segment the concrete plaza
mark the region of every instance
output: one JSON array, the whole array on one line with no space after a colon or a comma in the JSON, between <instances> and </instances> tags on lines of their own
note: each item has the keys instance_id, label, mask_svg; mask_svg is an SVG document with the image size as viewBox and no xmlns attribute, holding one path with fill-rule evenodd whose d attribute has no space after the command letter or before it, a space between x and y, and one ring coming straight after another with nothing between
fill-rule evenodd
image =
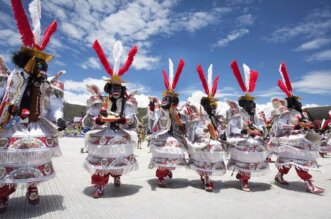
<instances>
[{"instance_id":1,"label":"concrete plaza","mask_svg":"<svg viewBox=\"0 0 331 219\"><path fill-rule=\"evenodd\" d=\"M274 183L274 178L276 171L274 164L271 164L271 171L268 175L252 179L250 184L251 192L245 192L241 191L239 182L228 172L223 177L214 177L215 185L214 191L210 193L203 191L199 177L194 171L187 169L179 169L173 172L175 177L167 182L168 188L158 188L155 176L155 171L147 168L151 156L145 143L142 150L135 150L139 164L139 170L122 177L122 183L121 187L115 187L112 183L106 186L104 196L96 200L91 197L94 190L90 183L90 174L84 169L82 164L87 154L80 153L80 148L83 144L83 138L64 138L60 140L63 156L52 160L57 173L56 178L40 185L39 190L41 201L39 205L33 207L27 203L25 196L25 189L19 188L11 197L6 213L0 215L0 218L99 218L226 218L278 218L307 218L311 219L322 218L331 218L331 157L318 159L323 173L313 173L315 184L327 190L323 195L315 195L306 192L304 184L296 175L294 169L285 178L292 183L288 186L280 186Z\"/></svg>"}]
</instances>

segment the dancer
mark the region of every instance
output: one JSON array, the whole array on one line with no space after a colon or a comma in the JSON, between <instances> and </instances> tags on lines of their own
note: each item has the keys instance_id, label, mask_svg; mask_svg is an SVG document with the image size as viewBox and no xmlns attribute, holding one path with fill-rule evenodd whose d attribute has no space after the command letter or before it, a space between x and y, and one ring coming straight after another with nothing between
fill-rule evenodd
<instances>
[{"instance_id":1,"label":"dancer","mask_svg":"<svg viewBox=\"0 0 331 219\"><path fill-rule=\"evenodd\" d=\"M221 176L225 174L226 168L223 157L225 152L225 148L220 140L219 140L222 133L218 133L218 130L222 125L221 121L217 118L217 114L216 110L218 101L215 97L219 75L212 81L212 66L211 64L208 70L208 84L207 82L201 65L198 65L197 69L199 76L207 97L202 97L200 103L203 108L202 112L198 112L197 108L190 104L186 104L186 109L185 111L188 118L187 121L186 126L188 130L188 149L190 157L189 162L189 166L199 174L204 186L205 190L209 192L213 190L214 185L210 178L213 176Z\"/></svg>"},{"instance_id":2,"label":"dancer","mask_svg":"<svg viewBox=\"0 0 331 219\"><path fill-rule=\"evenodd\" d=\"M230 159L228 162L228 170L237 172L236 178L240 180L242 190L247 192L250 191L248 184L250 177L255 175L257 176L266 174L269 170L269 166L266 160L269 154L268 148L264 138L267 133L263 120L259 119L255 112L256 108L255 99L251 94L255 89L256 82L258 77L258 71L250 70L248 66L244 64L244 68L246 83L243 80L238 66L236 61L232 61L231 67L236 78L242 90L246 94L238 99L239 106L243 109L239 109L238 105L234 102L227 100L228 105L230 106L230 111L226 114L231 115L227 129L227 140L230 145L229 151L230 155Z\"/></svg>"},{"instance_id":3,"label":"dancer","mask_svg":"<svg viewBox=\"0 0 331 219\"><path fill-rule=\"evenodd\" d=\"M152 126L152 134L148 138L150 142L152 157L149 166L151 169L155 167L157 168L156 173L156 177L158 177L158 185L161 187L165 187L165 178L167 177L172 178L172 171L176 169L179 166L186 166L186 162L185 157L187 153L185 146L185 141L181 138L179 132L177 134L178 126L183 127L182 122L179 116L176 108L179 102L178 94L174 92L176 87L184 65L184 61L181 59L174 77L174 72L172 60L169 58L169 79L166 72L163 70L164 81L166 89L162 94L163 98L159 109L154 108L156 107L153 99L149 104L150 114L150 119L154 122Z\"/></svg>"},{"instance_id":4,"label":"dancer","mask_svg":"<svg viewBox=\"0 0 331 219\"><path fill-rule=\"evenodd\" d=\"M122 45L120 41L116 42L113 49L114 65L112 70L101 47L97 39L92 45L98 56L106 71L112 77L106 79L104 90L108 95L104 97L99 114L95 121L99 126L86 133L85 140L88 147L88 155L83 166L92 174L91 179L91 183L97 188L93 194L93 198L99 198L103 195L105 186L109 180L109 176L114 177L114 186L120 186L120 177L124 174L137 169L138 166L137 161L133 152L137 141L137 135L135 132L137 124L137 120L135 114L135 104L127 104L131 97L127 93L124 85L125 81L121 80L121 76L126 73L131 65L138 50L137 46L132 47L128 54L127 59L123 67L120 68L120 62L123 49ZM96 107L95 112L98 111Z\"/></svg>"},{"instance_id":5,"label":"dancer","mask_svg":"<svg viewBox=\"0 0 331 219\"><path fill-rule=\"evenodd\" d=\"M4 212L8 204L9 195L15 191L18 184L27 185L27 191L26 196L29 203L33 205L38 204L40 200L37 185L54 177L55 173L52 163L52 157L61 155L57 136L59 127L54 124L51 120L54 115L42 115L43 111L43 100L47 95L46 91L49 86L47 79L48 62L53 59L52 55L48 54L43 51L46 47L57 26L56 21L53 21L46 30L42 39L40 35L40 2L35 0L28 6L33 20L34 32L31 29L21 1L17 0L11 2L18 29L22 37L23 47L13 55L12 60L16 66L16 71L12 72L8 79L7 88L0 107L0 127L1 125L0 138L0 211Z\"/></svg>"},{"instance_id":6,"label":"dancer","mask_svg":"<svg viewBox=\"0 0 331 219\"><path fill-rule=\"evenodd\" d=\"M324 118L322 121L322 123L321 123L317 120L315 120L315 131L319 134L321 135L322 139L321 138L321 143L319 149L319 153L322 158L324 158L327 154L331 152L331 132L330 134L331 126L331 110L329 113L329 119L325 120Z\"/></svg>"},{"instance_id":7,"label":"dancer","mask_svg":"<svg viewBox=\"0 0 331 219\"><path fill-rule=\"evenodd\" d=\"M82 127L86 130L85 133L85 137L87 136L86 133L91 130L93 129L95 130L100 128L100 125L96 123L96 119L98 118L102 104L102 96L100 91L97 85L86 85L88 91L91 95L89 99L87 101L87 110L86 114L82 120ZM87 144L83 144L85 145L81 147L81 153L86 153L88 152L88 148ZM84 143L87 143L86 139Z\"/></svg>"},{"instance_id":8,"label":"dancer","mask_svg":"<svg viewBox=\"0 0 331 219\"><path fill-rule=\"evenodd\" d=\"M284 105L276 121L273 123L272 132L273 137L270 143L274 151L276 151L278 158L276 162L276 167L278 168L278 172L275 177L275 181L284 185L288 185L289 183L283 179L284 175L288 173L291 167L294 166L298 176L305 182L307 192L316 193L320 193L324 192L324 189L315 186L312 182L312 177L309 172L311 170L318 170L318 165L316 161L318 154L318 148L320 141L320 137L315 133L309 130L314 128L314 125L305 118L304 117L302 111L302 106L298 96L293 95L291 82L284 63L282 63L279 70L283 80L278 80L278 85L286 95L287 109L285 105Z\"/></svg>"}]
</instances>

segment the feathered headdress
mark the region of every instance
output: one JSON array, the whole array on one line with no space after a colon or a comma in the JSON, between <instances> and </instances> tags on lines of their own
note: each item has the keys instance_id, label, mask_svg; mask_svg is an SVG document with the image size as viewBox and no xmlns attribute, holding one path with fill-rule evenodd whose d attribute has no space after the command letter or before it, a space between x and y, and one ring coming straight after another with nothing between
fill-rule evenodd
<instances>
[{"instance_id":1,"label":"feathered headdress","mask_svg":"<svg viewBox=\"0 0 331 219\"><path fill-rule=\"evenodd\" d=\"M121 58L123 51L123 47L121 42L117 40L113 48L114 68L112 69L98 40L94 40L93 47L96 52L98 56L100 61L104 67L106 71L111 77L112 78L106 78L105 80L110 83L115 84L121 84L126 82L121 80L121 76L125 74L128 70L132 63L134 59L134 57L138 51L138 47L136 46L132 47L129 52L125 64L120 69L120 64Z\"/></svg>"},{"instance_id":2,"label":"feathered headdress","mask_svg":"<svg viewBox=\"0 0 331 219\"><path fill-rule=\"evenodd\" d=\"M294 96L292 92L293 92L292 87L291 81L290 80L289 75L287 71L285 63L281 63L279 69L279 71L282 77L282 80L278 80L278 85L283 92L285 93L287 97L291 97L297 99L301 99L297 96Z\"/></svg>"},{"instance_id":3,"label":"feathered headdress","mask_svg":"<svg viewBox=\"0 0 331 219\"><path fill-rule=\"evenodd\" d=\"M219 80L219 76L215 77L214 82L212 78L213 76L213 65L211 64L208 69L208 82L207 82L202 66L199 64L197 67L197 71L201 82L206 94L208 95L208 98L212 104L217 104L217 102L218 100L214 98L217 90L217 85Z\"/></svg>"},{"instance_id":4,"label":"feathered headdress","mask_svg":"<svg viewBox=\"0 0 331 219\"><path fill-rule=\"evenodd\" d=\"M162 70L163 75L164 79L164 84L166 89L167 90L162 93L163 98L165 96L178 96L178 94L174 92L175 89L179 80L181 74L185 63L183 59L180 59L175 75L174 74L174 66L172 61L169 57L169 78L165 70Z\"/></svg>"},{"instance_id":5,"label":"feathered headdress","mask_svg":"<svg viewBox=\"0 0 331 219\"><path fill-rule=\"evenodd\" d=\"M11 0L11 4L13 9L14 15L16 21L17 27L20 33L23 46L21 47L21 51L32 56L32 57L29 61L26 66L27 70L33 69L35 62L35 58L43 59L46 63L54 58L52 55L42 52L48 44L51 37L56 30L57 26L57 22L55 20L49 25L45 31L42 40L41 37L41 29L40 31L41 26L40 22L41 16L41 9L40 0L33 0L29 5L29 10L32 20L33 32L30 26L29 22L22 4L21 0Z\"/></svg>"},{"instance_id":6,"label":"feathered headdress","mask_svg":"<svg viewBox=\"0 0 331 219\"><path fill-rule=\"evenodd\" d=\"M255 99L253 96L249 95L254 92L256 86L256 82L258 78L258 72L254 70L252 70L245 64L243 64L243 66L245 77L245 83L243 79L237 63L235 60L230 65L241 89L244 93L247 93L245 95L240 97L240 99L250 100L254 100Z\"/></svg>"}]
</instances>

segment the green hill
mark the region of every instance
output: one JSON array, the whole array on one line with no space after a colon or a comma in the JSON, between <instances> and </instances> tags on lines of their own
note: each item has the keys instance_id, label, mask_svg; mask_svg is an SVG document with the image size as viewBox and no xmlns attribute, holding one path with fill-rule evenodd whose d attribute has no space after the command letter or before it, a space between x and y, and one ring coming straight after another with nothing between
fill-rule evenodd
<instances>
[{"instance_id":1,"label":"green hill","mask_svg":"<svg viewBox=\"0 0 331 219\"><path fill-rule=\"evenodd\" d=\"M86 106L76 105L77 104L64 103L64 119L67 120L72 120L74 116L75 117L83 117L86 113ZM147 108L138 108L138 112L137 116L140 121L142 117L146 115L147 111Z\"/></svg>"}]
</instances>

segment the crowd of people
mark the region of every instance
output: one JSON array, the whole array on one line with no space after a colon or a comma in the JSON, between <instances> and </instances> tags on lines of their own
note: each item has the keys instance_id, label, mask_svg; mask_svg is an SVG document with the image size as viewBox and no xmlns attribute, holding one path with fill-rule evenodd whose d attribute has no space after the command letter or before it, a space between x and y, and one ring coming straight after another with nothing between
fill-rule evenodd
<instances>
[{"instance_id":1,"label":"crowd of people","mask_svg":"<svg viewBox=\"0 0 331 219\"><path fill-rule=\"evenodd\" d=\"M213 78L213 66L209 65L207 77L201 65L197 65L197 74L206 95L201 98L199 108L188 102L179 108L179 94L175 91L185 64L181 58L175 71L173 62L169 58L169 74L163 70L165 90L160 101L155 97L150 97L148 108L148 132L146 137L151 153L149 168L154 169L160 187L166 187L168 179L174 178L174 171L179 167L188 167L197 173L205 190L210 192L215 188L211 177L222 176L228 172L235 173L243 191L250 192L249 181L251 177L267 174L270 169L270 157L273 153L277 159L275 163L278 171L274 178L276 182L285 185L290 184L284 178L293 166L299 178L304 181L307 191L311 193L321 193L325 191L313 184L311 172L320 168L317 162L319 153L324 156L330 151L331 143L330 132L331 124L328 118L315 124L305 117L299 97L294 95L290 78L284 63L280 65L281 80L277 84L285 94L285 98L272 98L272 104L274 108L271 118L267 119L261 114L256 114L256 106L253 95L259 74L244 64L243 68L245 80L243 78L237 62L233 61L230 66L243 94L237 101L225 100L230 108L224 117L217 112L218 99L216 98L219 76ZM6 210L10 196L20 184L27 185L26 199L31 205L39 204L38 184L54 177L55 173L52 163L52 158L61 155L58 137L60 132L66 129L66 123L63 118L63 98L64 84L59 79L63 71L51 78L47 76L48 63L54 56L43 52L57 26L56 21L52 22L41 39L39 31L32 31L27 20L21 1L11 1L18 28L22 37L23 46L11 57L16 67L11 73L0 59L1 81L0 132L0 212ZM81 123L86 132L84 138L86 148L88 153L83 165L91 176L91 184L95 186L93 198L100 198L104 193L104 188L112 178L115 186L121 186L121 176L138 169L138 162L134 153L135 148L140 145L146 134L136 115L137 109L136 92L129 92L122 77L129 69L138 51L137 45L131 48L122 67L120 62L123 51L122 43L118 40L113 47L113 69L108 61L99 42L96 39L92 46L110 78L106 78L103 92L95 85L88 85L87 88L91 95L87 102L88 110ZM39 1L33 1L30 14L37 13L33 9ZM35 29L40 28L40 24L36 21L32 23Z\"/></svg>"}]
</instances>

